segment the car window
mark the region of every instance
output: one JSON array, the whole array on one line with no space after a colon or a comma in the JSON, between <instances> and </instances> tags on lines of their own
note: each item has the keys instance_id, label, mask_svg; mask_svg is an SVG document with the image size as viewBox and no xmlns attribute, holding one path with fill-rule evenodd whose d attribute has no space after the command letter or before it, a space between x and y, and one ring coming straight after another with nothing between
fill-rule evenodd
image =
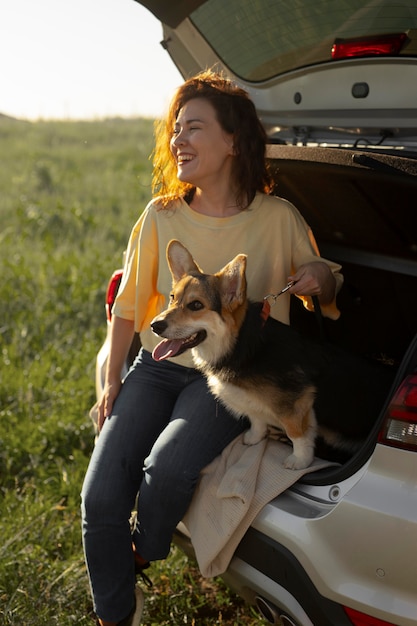
<instances>
[{"instance_id":1,"label":"car window","mask_svg":"<svg viewBox=\"0 0 417 626\"><path fill-rule=\"evenodd\" d=\"M342 40L388 34L404 34L397 54L417 57L417 0L292 0L288 2L271 0L209 0L191 14L190 19L224 63L235 75L248 81L262 81L297 68L332 60L332 48L336 40ZM371 48L356 57L374 54Z\"/></svg>"}]
</instances>

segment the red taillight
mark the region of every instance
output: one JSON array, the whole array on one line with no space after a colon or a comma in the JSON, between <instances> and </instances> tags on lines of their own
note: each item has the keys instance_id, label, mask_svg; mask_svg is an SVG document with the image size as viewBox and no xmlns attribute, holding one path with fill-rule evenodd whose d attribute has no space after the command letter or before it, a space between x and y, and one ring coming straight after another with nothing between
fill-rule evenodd
<instances>
[{"instance_id":1,"label":"red taillight","mask_svg":"<svg viewBox=\"0 0 417 626\"><path fill-rule=\"evenodd\" d=\"M382 429L379 435L378 441L383 444L413 451L417 451L417 373L406 377L396 392L388 407L385 415Z\"/></svg>"},{"instance_id":2,"label":"red taillight","mask_svg":"<svg viewBox=\"0 0 417 626\"><path fill-rule=\"evenodd\" d=\"M111 322L112 312L112 308L117 295L117 294L123 274L123 270L120 269L115 271L111 277L107 287L106 298L106 304L105 304L107 320Z\"/></svg>"},{"instance_id":3,"label":"red taillight","mask_svg":"<svg viewBox=\"0 0 417 626\"><path fill-rule=\"evenodd\" d=\"M398 55L408 36L404 33L348 39L336 39L332 49L332 58L336 60L355 57L388 55Z\"/></svg>"},{"instance_id":4,"label":"red taillight","mask_svg":"<svg viewBox=\"0 0 417 626\"><path fill-rule=\"evenodd\" d=\"M396 626L390 622L385 621L365 614L355 610L348 607L343 607L346 613L354 626Z\"/></svg>"}]
</instances>

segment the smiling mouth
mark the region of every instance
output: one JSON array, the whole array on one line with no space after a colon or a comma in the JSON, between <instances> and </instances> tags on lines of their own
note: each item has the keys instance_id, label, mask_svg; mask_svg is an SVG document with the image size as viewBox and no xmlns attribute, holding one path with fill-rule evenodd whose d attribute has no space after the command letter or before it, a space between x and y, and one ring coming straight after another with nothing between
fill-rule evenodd
<instances>
[{"instance_id":1,"label":"smiling mouth","mask_svg":"<svg viewBox=\"0 0 417 626\"><path fill-rule=\"evenodd\" d=\"M179 156L177 159L177 165L182 165L191 162L194 158L193 156Z\"/></svg>"},{"instance_id":2,"label":"smiling mouth","mask_svg":"<svg viewBox=\"0 0 417 626\"><path fill-rule=\"evenodd\" d=\"M201 330L186 338L180 339L164 339L153 349L152 356L155 361L162 361L170 357L178 356L188 350L198 345L206 338L207 334L205 330Z\"/></svg>"}]
</instances>

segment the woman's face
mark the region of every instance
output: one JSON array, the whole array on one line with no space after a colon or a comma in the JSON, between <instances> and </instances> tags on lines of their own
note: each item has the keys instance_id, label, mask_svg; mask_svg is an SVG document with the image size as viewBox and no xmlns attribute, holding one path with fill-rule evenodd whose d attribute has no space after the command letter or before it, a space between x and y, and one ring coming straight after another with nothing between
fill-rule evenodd
<instances>
[{"instance_id":1,"label":"woman's face","mask_svg":"<svg viewBox=\"0 0 417 626\"><path fill-rule=\"evenodd\" d=\"M180 180L202 189L211 184L219 184L220 177L230 177L232 161L234 157L233 135L224 131L217 119L215 110L209 101L203 98L195 98L187 102L180 111L174 126L171 142L171 151L177 164L177 175Z\"/></svg>"}]
</instances>

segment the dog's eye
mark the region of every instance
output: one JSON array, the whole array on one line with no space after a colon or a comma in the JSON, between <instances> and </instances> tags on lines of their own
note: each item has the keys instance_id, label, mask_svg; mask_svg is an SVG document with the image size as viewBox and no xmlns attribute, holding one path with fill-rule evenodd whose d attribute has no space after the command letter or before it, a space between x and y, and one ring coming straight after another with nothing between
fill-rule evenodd
<instances>
[{"instance_id":1,"label":"dog's eye","mask_svg":"<svg viewBox=\"0 0 417 626\"><path fill-rule=\"evenodd\" d=\"M172 293L170 293L169 298L169 302L171 305L174 300L174 294Z\"/></svg>"},{"instance_id":2,"label":"dog's eye","mask_svg":"<svg viewBox=\"0 0 417 626\"><path fill-rule=\"evenodd\" d=\"M193 311L198 311L205 307L204 306L200 301L196 300L194 300L187 305L190 310Z\"/></svg>"}]
</instances>

